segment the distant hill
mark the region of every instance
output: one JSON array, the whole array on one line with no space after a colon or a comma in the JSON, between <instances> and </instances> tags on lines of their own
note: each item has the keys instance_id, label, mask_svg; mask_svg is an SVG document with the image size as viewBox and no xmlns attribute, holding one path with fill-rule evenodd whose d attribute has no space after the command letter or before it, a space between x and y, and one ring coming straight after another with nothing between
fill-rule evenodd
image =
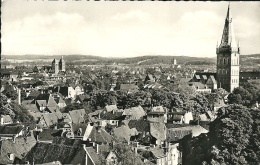
<instances>
[{"instance_id":1,"label":"distant hill","mask_svg":"<svg viewBox=\"0 0 260 165\"><path fill-rule=\"evenodd\" d=\"M210 58L182 56L169 56L153 55L149 55L137 57L127 58L110 58L88 55L84 55L74 54L72 55L63 55L64 60L68 62L72 62L76 64L111 64L115 62L116 63L126 64L143 65L166 64L172 64L174 57L177 61L177 64L186 65L216 65L216 57ZM1 59L6 59L12 61L12 60L19 61L19 60L24 61L28 60L29 61L51 61L55 58L56 59L60 59L62 55L11 55L5 56L7 55L2 55ZM240 55L241 65L259 65L260 63L260 54L254 54L250 55Z\"/></svg>"}]
</instances>

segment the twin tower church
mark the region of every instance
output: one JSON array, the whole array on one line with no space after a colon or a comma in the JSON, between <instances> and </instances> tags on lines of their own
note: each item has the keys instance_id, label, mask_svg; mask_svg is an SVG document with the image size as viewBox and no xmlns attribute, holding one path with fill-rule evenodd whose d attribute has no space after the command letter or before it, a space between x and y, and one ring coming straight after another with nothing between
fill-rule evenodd
<instances>
[{"instance_id":1,"label":"twin tower church","mask_svg":"<svg viewBox=\"0 0 260 165\"><path fill-rule=\"evenodd\" d=\"M55 59L52 61L52 71L56 74L58 74L60 71L65 72L65 62L63 58L63 56L61 56L61 59L59 61Z\"/></svg>"}]
</instances>

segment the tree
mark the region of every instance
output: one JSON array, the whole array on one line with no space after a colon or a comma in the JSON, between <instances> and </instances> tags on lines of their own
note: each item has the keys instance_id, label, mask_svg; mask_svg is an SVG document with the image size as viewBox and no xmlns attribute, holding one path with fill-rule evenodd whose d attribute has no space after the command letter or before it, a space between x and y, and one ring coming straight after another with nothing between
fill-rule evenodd
<instances>
[{"instance_id":1,"label":"tree","mask_svg":"<svg viewBox=\"0 0 260 165\"><path fill-rule=\"evenodd\" d=\"M5 89L3 92L4 96L5 95L12 100L15 100L18 96L17 92L12 85L7 85L6 84Z\"/></svg>"},{"instance_id":2,"label":"tree","mask_svg":"<svg viewBox=\"0 0 260 165\"><path fill-rule=\"evenodd\" d=\"M119 143L115 144L115 145L113 150L117 156L118 160L118 162L120 162L124 165L142 165L143 163L138 155L139 154L134 153L129 146L125 143Z\"/></svg>"},{"instance_id":3,"label":"tree","mask_svg":"<svg viewBox=\"0 0 260 165\"><path fill-rule=\"evenodd\" d=\"M253 97L251 93L250 93L245 89L242 87L237 87L239 88L235 88L232 93L228 96L228 100L229 104L241 104L245 106L251 106L252 104Z\"/></svg>"},{"instance_id":4,"label":"tree","mask_svg":"<svg viewBox=\"0 0 260 165\"><path fill-rule=\"evenodd\" d=\"M253 111L241 105L234 104L227 107L223 107L218 110L218 117L210 125L209 133L205 134L201 134L199 137L193 138L189 138L184 148L185 154L184 159L188 161L184 164L201 164L208 165L206 164L216 165L227 164L225 165L240 164L255 164L259 163L260 159L259 153L260 153L259 141L260 129L259 110Z\"/></svg>"}]
</instances>

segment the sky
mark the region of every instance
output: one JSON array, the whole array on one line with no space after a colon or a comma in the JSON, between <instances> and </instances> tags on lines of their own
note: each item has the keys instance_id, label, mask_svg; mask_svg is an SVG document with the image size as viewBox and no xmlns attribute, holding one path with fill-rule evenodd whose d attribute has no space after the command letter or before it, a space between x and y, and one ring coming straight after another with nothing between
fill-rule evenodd
<instances>
[{"instance_id":1,"label":"sky","mask_svg":"<svg viewBox=\"0 0 260 165\"><path fill-rule=\"evenodd\" d=\"M116 1L91 2L81 1L60 1L56 2L40 1L25 1L3 0L1 12L2 10L2 36L1 40L2 44L1 54L8 55L22 55L26 54L45 55L67 55L72 54L93 55L105 57L133 57L147 55L163 55L178 56L182 55L196 57L216 57L216 42L220 43L221 38L228 6L228 2L197 2L151 1ZM241 54L253 54L260 53L260 2L230 2L233 23L236 40L240 42Z\"/></svg>"}]
</instances>

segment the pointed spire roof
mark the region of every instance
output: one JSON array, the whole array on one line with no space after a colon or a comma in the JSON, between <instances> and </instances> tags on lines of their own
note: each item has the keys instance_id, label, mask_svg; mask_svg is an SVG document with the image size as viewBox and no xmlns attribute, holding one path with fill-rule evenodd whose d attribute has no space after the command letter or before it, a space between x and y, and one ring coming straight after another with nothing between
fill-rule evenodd
<instances>
[{"instance_id":1,"label":"pointed spire roof","mask_svg":"<svg viewBox=\"0 0 260 165\"><path fill-rule=\"evenodd\" d=\"M232 18L231 13L230 5L229 3L227 13L225 21L225 23L224 27L221 41L220 46L221 47L229 47L227 46L233 47L237 47L233 26Z\"/></svg>"}]
</instances>

